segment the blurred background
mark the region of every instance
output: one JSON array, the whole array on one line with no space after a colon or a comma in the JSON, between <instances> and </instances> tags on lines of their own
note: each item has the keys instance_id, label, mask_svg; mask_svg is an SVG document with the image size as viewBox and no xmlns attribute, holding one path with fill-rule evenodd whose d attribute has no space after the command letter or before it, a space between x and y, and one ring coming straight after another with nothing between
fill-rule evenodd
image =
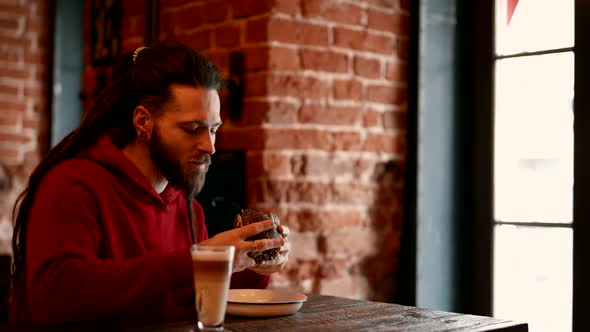
<instances>
[{"instance_id":1,"label":"blurred background","mask_svg":"<svg viewBox=\"0 0 590 332\"><path fill-rule=\"evenodd\" d=\"M590 215L584 197L590 197L590 159L582 151L590 140L590 117L582 112L589 102L584 89L588 84L590 41L580 38L590 31L590 5L581 0L250 0L0 0L0 234L1 274L9 275L13 204L39 160L72 129L110 79L113 60L122 52L163 41L180 41L207 55L232 84L221 93L223 126L218 137L217 152L204 189L198 198L204 207L211 235L229 228L234 214L241 208L252 207L273 212L291 229L292 251L287 269L272 278L272 287L294 288L304 292L389 302L526 321L532 331L580 331L590 328L589 318L584 318L590 274L583 258L590 241L590 231L584 222Z\"/></svg>"}]
</instances>

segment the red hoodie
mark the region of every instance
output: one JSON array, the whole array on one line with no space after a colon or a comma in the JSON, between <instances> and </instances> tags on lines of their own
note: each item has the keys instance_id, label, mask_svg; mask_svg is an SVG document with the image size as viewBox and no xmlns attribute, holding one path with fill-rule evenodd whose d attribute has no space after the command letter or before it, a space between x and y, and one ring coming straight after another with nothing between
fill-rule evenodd
<instances>
[{"instance_id":1,"label":"red hoodie","mask_svg":"<svg viewBox=\"0 0 590 332\"><path fill-rule=\"evenodd\" d=\"M26 231L25 267L15 284L9 321L13 323L57 323L115 319L128 319L184 317L194 317L192 263L189 249L191 242L186 202L180 190L169 185L160 195L156 192L147 179L125 155L112 144L106 135L95 146L72 159L62 162L49 171L36 192ZM270 279L248 270L233 276L232 287L266 288ZM202 208L195 200L194 204L197 240L202 241L208 237Z\"/></svg>"}]
</instances>

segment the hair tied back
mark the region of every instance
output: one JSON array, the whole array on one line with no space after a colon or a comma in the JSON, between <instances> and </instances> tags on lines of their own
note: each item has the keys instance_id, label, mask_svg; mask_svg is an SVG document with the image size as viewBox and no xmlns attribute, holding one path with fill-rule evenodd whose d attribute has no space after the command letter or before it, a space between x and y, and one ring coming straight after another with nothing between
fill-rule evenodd
<instances>
[{"instance_id":1,"label":"hair tied back","mask_svg":"<svg viewBox=\"0 0 590 332\"><path fill-rule=\"evenodd\" d=\"M148 48L145 46L140 46L142 47L138 47L133 53L133 63L136 64L136 60L139 54L142 50Z\"/></svg>"}]
</instances>

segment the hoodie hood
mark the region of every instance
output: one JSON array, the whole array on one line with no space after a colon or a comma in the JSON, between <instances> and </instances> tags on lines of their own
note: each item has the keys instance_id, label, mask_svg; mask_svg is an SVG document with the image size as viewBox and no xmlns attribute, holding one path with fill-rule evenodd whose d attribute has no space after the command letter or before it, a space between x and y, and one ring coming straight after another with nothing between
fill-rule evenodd
<instances>
[{"instance_id":1,"label":"hoodie hood","mask_svg":"<svg viewBox=\"0 0 590 332\"><path fill-rule=\"evenodd\" d=\"M168 184L165 190L160 194L157 193L147 178L132 161L128 159L126 155L114 145L108 135L103 135L94 146L79 153L77 157L92 160L109 170L114 176L140 199L155 202L164 205L182 195L182 191Z\"/></svg>"}]
</instances>

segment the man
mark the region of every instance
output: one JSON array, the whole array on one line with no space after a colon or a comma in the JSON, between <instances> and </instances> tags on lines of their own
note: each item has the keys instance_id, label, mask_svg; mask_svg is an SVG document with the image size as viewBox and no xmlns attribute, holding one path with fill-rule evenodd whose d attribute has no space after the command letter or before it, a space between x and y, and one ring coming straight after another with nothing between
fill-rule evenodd
<instances>
[{"instance_id":1,"label":"man","mask_svg":"<svg viewBox=\"0 0 590 332\"><path fill-rule=\"evenodd\" d=\"M283 238L245 241L248 237L273 227L273 222L268 220L225 232L208 239L202 208L192 197L201 190L215 147L215 135L221 124L218 90L224 85L215 66L199 54L181 45L161 45L125 54L113 68L114 79L83 118L79 127L53 148L32 174L27 188L18 201L13 242L15 257L15 283L9 321L16 323L61 323L113 319L165 318L194 315L192 264L189 248L193 241L210 244L229 244L235 246L234 273L233 285L251 288L265 288L269 283L268 275L281 269L287 261L288 245ZM281 258L258 267L247 252L283 248Z\"/></svg>"}]
</instances>

